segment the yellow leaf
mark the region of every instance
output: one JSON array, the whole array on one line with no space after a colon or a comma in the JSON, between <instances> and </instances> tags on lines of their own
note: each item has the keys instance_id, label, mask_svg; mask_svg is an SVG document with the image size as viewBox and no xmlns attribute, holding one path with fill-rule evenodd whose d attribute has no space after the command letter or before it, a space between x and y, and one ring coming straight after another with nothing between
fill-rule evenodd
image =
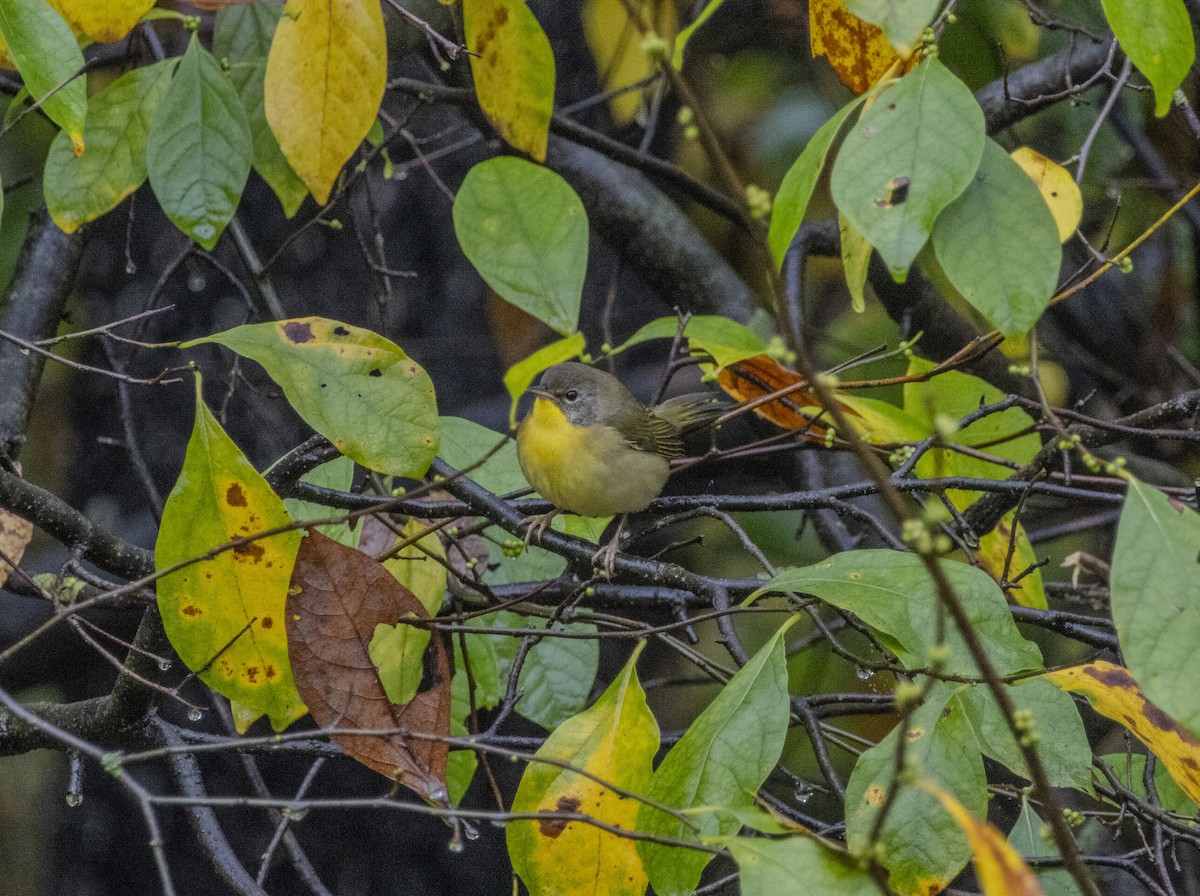
<instances>
[{"instance_id":1,"label":"yellow leaf","mask_svg":"<svg viewBox=\"0 0 1200 896\"><path fill-rule=\"evenodd\" d=\"M324 205L344 164L351 157L375 121L386 85L387 52L386 39L380 4L374 0L289 0L281 17L269 52L264 87L264 110L269 125L290 165L319 202Z\"/></svg>"},{"instance_id":2,"label":"yellow leaf","mask_svg":"<svg viewBox=\"0 0 1200 896\"><path fill-rule=\"evenodd\" d=\"M931 781L923 780L920 786L939 800L950 815L966 834L974 859L976 875L984 896L1042 896L1043 891L1036 877L1020 855L1007 841L1003 834L991 824L977 818L952 795Z\"/></svg>"},{"instance_id":3,"label":"yellow leaf","mask_svg":"<svg viewBox=\"0 0 1200 896\"><path fill-rule=\"evenodd\" d=\"M1080 189L1069 172L1050 159L1028 147L1020 147L1012 152L1011 156L1036 184L1051 212L1057 226L1061 243L1065 242L1077 229L1081 220L1083 204Z\"/></svg>"},{"instance_id":4,"label":"yellow leaf","mask_svg":"<svg viewBox=\"0 0 1200 896\"><path fill-rule=\"evenodd\" d=\"M843 0L811 0L809 7L811 52L814 58L824 54L840 78L855 94L862 94L878 82L900 57L889 43L878 26L863 21L848 11Z\"/></svg>"},{"instance_id":5,"label":"yellow leaf","mask_svg":"<svg viewBox=\"0 0 1200 896\"><path fill-rule=\"evenodd\" d=\"M60 13L74 32L98 42L113 42L123 39L154 4L156 0L49 0L49 4Z\"/></svg>"},{"instance_id":6,"label":"yellow leaf","mask_svg":"<svg viewBox=\"0 0 1200 896\"><path fill-rule=\"evenodd\" d=\"M1161 761L1180 788L1192 801L1200 803L1200 741L1145 697L1127 669L1105 661L1094 662L1048 673L1044 676L1061 689L1084 695L1097 712L1123 725L1149 748Z\"/></svg>"},{"instance_id":7,"label":"yellow leaf","mask_svg":"<svg viewBox=\"0 0 1200 896\"><path fill-rule=\"evenodd\" d=\"M585 0L582 13L586 40L602 77L605 90L612 91L640 81L656 71L658 67L641 47L641 37L632 23L621 0ZM657 14L646 11L655 21L655 32L671 45L678 30L677 5L671 0L656 0ZM610 106L614 120L620 124L632 122L641 107L642 91L625 91L611 97Z\"/></svg>"},{"instance_id":8,"label":"yellow leaf","mask_svg":"<svg viewBox=\"0 0 1200 896\"><path fill-rule=\"evenodd\" d=\"M467 47L471 54L471 67L477 96L482 111L506 142L541 162L545 161L549 127L554 102L555 64L551 46L536 18L523 0L463 0L463 16Z\"/></svg>"},{"instance_id":9,"label":"yellow leaf","mask_svg":"<svg viewBox=\"0 0 1200 896\"><path fill-rule=\"evenodd\" d=\"M649 785L652 759L659 746L658 726L646 705L645 694L637 678L635 666L641 645L617 678L591 708L568 720L553 731L526 770L511 809L515 813L585 814L605 824L633 831L641 802L613 791L614 787L633 793L643 792ZM513 866L533 896L591 893L609 896L642 896L649 882L634 841L582 821L568 820L548 815L542 818L509 822L506 838ZM595 777L587 777L562 766L537 761L537 757L567 763Z\"/></svg>"},{"instance_id":10,"label":"yellow leaf","mask_svg":"<svg viewBox=\"0 0 1200 896\"><path fill-rule=\"evenodd\" d=\"M1016 542L1011 561L1008 565L1007 574L1010 580L1036 564L1038 560L1028 536L1019 522L1013 530L1014 512L1008 512L997 524L995 528L980 539L976 557L981 567L999 583L1004 576L1010 541L1015 538ZM1015 585L1006 590L1006 595L1019 605L1046 610L1048 606L1040 568L1034 568Z\"/></svg>"}]
</instances>

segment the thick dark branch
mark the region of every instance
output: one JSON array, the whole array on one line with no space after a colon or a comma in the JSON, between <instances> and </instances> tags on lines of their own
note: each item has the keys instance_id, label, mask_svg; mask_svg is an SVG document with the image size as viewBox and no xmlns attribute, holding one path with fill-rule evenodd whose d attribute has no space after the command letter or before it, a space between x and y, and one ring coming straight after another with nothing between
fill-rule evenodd
<instances>
[{"instance_id":1,"label":"thick dark branch","mask_svg":"<svg viewBox=\"0 0 1200 896\"><path fill-rule=\"evenodd\" d=\"M67 235L54 224L43 208L33 215L20 257L6 296L0 329L29 341L53 336L61 317L68 293L75 276L82 251L83 241L78 235ZM19 454L45 362L45 357L6 342L0 345L0 454L15 461Z\"/></svg>"}]
</instances>

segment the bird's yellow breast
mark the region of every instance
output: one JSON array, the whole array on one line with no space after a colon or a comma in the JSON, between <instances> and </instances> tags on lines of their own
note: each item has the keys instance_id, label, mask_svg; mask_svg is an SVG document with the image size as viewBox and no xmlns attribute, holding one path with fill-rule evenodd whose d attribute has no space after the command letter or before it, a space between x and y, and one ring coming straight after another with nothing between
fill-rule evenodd
<instances>
[{"instance_id":1,"label":"bird's yellow breast","mask_svg":"<svg viewBox=\"0 0 1200 896\"><path fill-rule=\"evenodd\" d=\"M559 508L585 516L609 516L643 509L660 493L669 475L669 462L662 456L633 447L615 428L608 426L574 426L551 401L539 397L517 431L518 460L526 479L540 494Z\"/></svg>"}]
</instances>

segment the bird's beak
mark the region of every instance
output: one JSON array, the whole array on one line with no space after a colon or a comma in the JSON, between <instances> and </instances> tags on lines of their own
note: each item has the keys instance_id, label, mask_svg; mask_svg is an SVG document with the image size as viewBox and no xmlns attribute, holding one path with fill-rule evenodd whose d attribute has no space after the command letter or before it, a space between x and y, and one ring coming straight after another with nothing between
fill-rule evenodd
<instances>
[{"instance_id":1,"label":"bird's beak","mask_svg":"<svg viewBox=\"0 0 1200 896\"><path fill-rule=\"evenodd\" d=\"M548 400L553 401L553 396L548 392L543 389L536 387L531 387L527 390L527 394L533 395L537 398L542 398Z\"/></svg>"}]
</instances>

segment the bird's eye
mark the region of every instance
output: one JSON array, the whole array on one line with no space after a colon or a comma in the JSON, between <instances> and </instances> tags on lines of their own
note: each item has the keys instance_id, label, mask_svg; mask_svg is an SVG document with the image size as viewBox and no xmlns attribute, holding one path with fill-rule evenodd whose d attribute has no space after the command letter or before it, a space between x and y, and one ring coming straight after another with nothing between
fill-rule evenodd
<instances>
[{"instance_id":1,"label":"bird's eye","mask_svg":"<svg viewBox=\"0 0 1200 896\"><path fill-rule=\"evenodd\" d=\"M568 402L575 402L579 398L579 394L577 390L571 389L564 393L564 399Z\"/></svg>"}]
</instances>

